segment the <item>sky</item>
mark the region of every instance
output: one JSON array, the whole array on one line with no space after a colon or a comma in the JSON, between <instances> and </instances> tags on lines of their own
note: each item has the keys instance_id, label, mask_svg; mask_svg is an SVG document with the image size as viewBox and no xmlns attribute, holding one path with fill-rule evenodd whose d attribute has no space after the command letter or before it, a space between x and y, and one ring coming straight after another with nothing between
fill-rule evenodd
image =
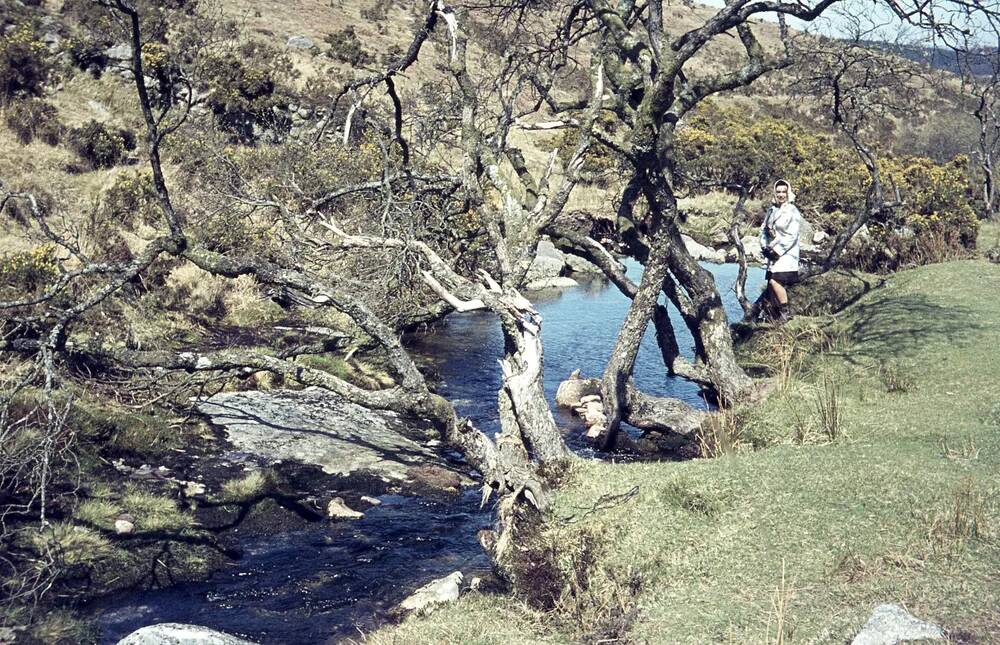
<instances>
[{"instance_id":1,"label":"sky","mask_svg":"<svg viewBox=\"0 0 1000 645\"><path fill-rule=\"evenodd\" d=\"M902 24L885 2L874 0L846 0L828 10L819 20L809 24L790 17L789 25L796 29L831 37L843 37L849 34L851 21L844 17L844 12L862 17L863 30L872 33L865 40L881 40L894 43L899 39L910 44L932 45L930 34ZM998 47L997 34L1000 24L995 29L985 17L980 16L970 22L965 18L948 11L949 0L932 0L939 19L947 17L967 28L971 38L985 47ZM990 11L1000 14L1000 0L978 0L979 4ZM724 6L724 0L701 0L702 4L720 8ZM774 13L761 15L763 19L778 22ZM911 6L914 0L899 0L905 6ZM811 0L800 0L805 4L812 4Z\"/></svg>"}]
</instances>

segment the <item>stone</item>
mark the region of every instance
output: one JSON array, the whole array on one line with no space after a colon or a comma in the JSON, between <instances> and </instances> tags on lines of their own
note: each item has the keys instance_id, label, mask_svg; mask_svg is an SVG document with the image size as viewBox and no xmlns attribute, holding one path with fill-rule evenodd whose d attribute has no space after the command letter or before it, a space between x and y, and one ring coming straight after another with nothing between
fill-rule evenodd
<instances>
[{"instance_id":1,"label":"stone","mask_svg":"<svg viewBox=\"0 0 1000 645\"><path fill-rule=\"evenodd\" d=\"M184 486L182 493L185 497L194 497L204 495L206 491L205 485L199 482L190 481L182 482Z\"/></svg>"},{"instance_id":2,"label":"stone","mask_svg":"<svg viewBox=\"0 0 1000 645\"><path fill-rule=\"evenodd\" d=\"M460 594L460 586L463 580L463 575L460 571L456 571L443 578L435 580L421 587L401 602L397 607L397 613L413 613L419 615L431 613L437 606L457 600Z\"/></svg>"},{"instance_id":3,"label":"stone","mask_svg":"<svg viewBox=\"0 0 1000 645\"><path fill-rule=\"evenodd\" d=\"M586 437L593 439L599 438L605 430L605 426L600 424L596 424L589 427L586 433Z\"/></svg>"},{"instance_id":4,"label":"stone","mask_svg":"<svg viewBox=\"0 0 1000 645\"><path fill-rule=\"evenodd\" d=\"M589 395L586 395L580 398L579 402L582 406L592 402L601 402L602 398L600 394L593 394Z\"/></svg>"},{"instance_id":5,"label":"stone","mask_svg":"<svg viewBox=\"0 0 1000 645\"><path fill-rule=\"evenodd\" d=\"M571 273L592 274L602 274L603 272L600 267L581 257L571 254L565 254L565 263L567 268Z\"/></svg>"},{"instance_id":6,"label":"stone","mask_svg":"<svg viewBox=\"0 0 1000 645\"><path fill-rule=\"evenodd\" d=\"M119 641L116 645L255 645L252 641L245 640L222 632L199 626L174 623L163 623L140 628Z\"/></svg>"},{"instance_id":7,"label":"stone","mask_svg":"<svg viewBox=\"0 0 1000 645\"><path fill-rule=\"evenodd\" d=\"M822 230L816 230L812 237L812 242L817 245L822 243L825 240L830 237L829 234Z\"/></svg>"},{"instance_id":8,"label":"stone","mask_svg":"<svg viewBox=\"0 0 1000 645\"><path fill-rule=\"evenodd\" d=\"M286 47L294 49L310 50L315 47L314 41L308 37L301 35L296 35L289 38L286 43Z\"/></svg>"},{"instance_id":9,"label":"stone","mask_svg":"<svg viewBox=\"0 0 1000 645\"><path fill-rule=\"evenodd\" d=\"M596 379L583 379L579 377L579 371L574 371L570 378L562 382L557 389L556 398L556 405L566 408L571 408L576 407L578 403L584 396L591 395L600 395L600 381Z\"/></svg>"},{"instance_id":10,"label":"stone","mask_svg":"<svg viewBox=\"0 0 1000 645\"><path fill-rule=\"evenodd\" d=\"M132 521L125 519L116 519L114 523L114 529L116 534L123 535L132 534L135 530L135 526Z\"/></svg>"},{"instance_id":11,"label":"stone","mask_svg":"<svg viewBox=\"0 0 1000 645\"><path fill-rule=\"evenodd\" d=\"M945 636L943 630L937 625L918 619L897 604L882 604L877 607L861 631L853 640L851 645L894 645L898 643L920 640L944 640Z\"/></svg>"},{"instance_id":12,"label":"stone","mask_svg":"<svg viewBox=\"0 0 1000 645\"><path fill-rule=\"evenodd\" d=\"M363 496L359 499L364 502L369 504L373 506L379 506L383 503L377 498L369 496Z\"/></svg>"},{"instance_id":13,"label":"stone","mask_svg":"<svg viewBox=\"0 0 1000 645\"><path fill-rule=\"evenodd\" d=\"M310 387L300 391L287 390L226 392L196 401L195 408L213 424L223 429L234 450L261 456L268 466L284 461L295 461L318 466L327 474L348 476L369 474L393 481L406 481L410 467L424 465L447 465L446 458L422 443L440 434L425 420L402 417L392 412L367 409L326 390Z\"/></svg>"},{"instance_id":14,"label":"stone","mask_svg":"<svg viewBox=\"0 0 1000 645\"><path fill-rule=\"evenodd\" d=\"M556 259L565 262L567 256L561 251L548 239L543 238L539 242L536 249L536 257L544 257Z\"/></svg>"},{"instance_id":15,"label":"stone","mask_svg":"<svg viewBox=\"0 0 1000 645\"><path fill-rule=\"evenodd\" d=\"M689 254L697 260L710 262L721 263L725 262L725 254L723 251L710 248L699 243L687 235L681 235L682 239Z\"/></svg>"},{"instance_id":16,"label":"stone","mask_svg":"<svg viewBox=\"0 0 1000 645\"><path fill-rule=\"evenodd\" d=\"M561 259L545 256L537 256L531 264L525 277L525 281L528 283L549 278L555 278L560 276L564 267L564 263Z\"/></svg>"},{"instance_id":17,"label":"stone","mask_svg":"<svg viewBox=\"0 0 1000 645\"><path fill-rule=\"evenodd\" d=\"M749 262L763 263L764 260L760 243L759 238L754 236L747 236L741 239L743 244L745 253Z\"/></svg>"},{"instance_id":18,"label":"stone","mask_svg":"<svg viewBox=\"0 0 1000 645\"><path fill-rule=\"evenodd\" d=\"M805 243L811 243L815 234L816 228L807 220L803 217L800 223L800 229L799 234L800 244Z\"/></svg>"},{"instance_id":19,"label":"stone","mask_svg":"<svg viewBox=\"0 0 1000 645\"><path fill-rule=\"evenodd\" d=\"M606 417L603 411L599 412L592 409L587 409L583 417L587 426L601 425L606 422Z\"/></svg>"},{"instance_id":20,"label":"stone","mask_svg":"<svg viewBox=\"0 0 1000 645\"><path fill-rule=\"evenodd\" d=\"M579 284L576 280L568 277L558 277L543 278L530 281L525 286L526 290L558 289L573 287Z\"/></svg>"},{"instance_id":21,"label":"stone","mask_svg":"<svg viewBox=\"0 0 1000 645\"><path fill-rule=\"evenodd\" d=\"M313 115L308 108L303 107L298 110L296 114L302 119L308 119Z\"/></svg>"},{"instance_id":22,"label":"stone","mask_svg":"<svg viewBox=\"0 0 1000 645\"><path fill-rule=\"evenodd\" d=\"M341 497L335 497L328 503L327 510L328 517L332 519L360 519L364 517L364 513L359 511L354 510L348 507Z\"/></svg>"},{"instance_id":23,"label":"stone","mask_svg":"<svg viewBox=\"0 0 1000 645\"><path fill-rule=\"evenodd\" d=\"M123 43L106 49L104 53L107 58L113 61L126 61L131 60L132 54L132 50L130 45L126 43Z\"/></svg>"}]
</instances>

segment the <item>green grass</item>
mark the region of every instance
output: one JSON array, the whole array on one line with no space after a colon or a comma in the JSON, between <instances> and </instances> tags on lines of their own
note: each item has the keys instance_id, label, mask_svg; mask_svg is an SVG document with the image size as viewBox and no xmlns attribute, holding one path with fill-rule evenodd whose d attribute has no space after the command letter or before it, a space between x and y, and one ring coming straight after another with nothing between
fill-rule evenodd
<instances>
[{"instance_id":1,"label":"green grass","mask_svg":"<svg viewBox=\"0 0 1000 645\"><path fill-rule=\"evenodd\" d=\"M923 267L890 276L887 282L837 317L796 321L798 342L807 348L790 369L786 386L747 416L745 431L760 449L747 445L721 458L680 463L615 464L587 461L576 464L570 484L558 492L549 530L567 545L584 530L604 537L600 565L613 570L631 566L643 573L644 583L637 597L640 613L629 634L637 643L776 643L779 618L785 642L844 643L851 639L877 604L897 601L919 617L941 623L955 640L1000 641L1000 478L1000 297L1000 267L983 261L962 261ZM496 642L515 631L519 642L537 640L576 641L580 635L555 627L552 619L529 613L509 597L471 595L445 613L379 632L372 642ZM628 501L567 526L558 520L591 507L600 496L625 492L636 485L640 493ZM839 432L823 432L819 409L829 404L829 383L836 383ZM890 369L905 387L887 387L885 370ZM826 333L804 333L822 323Z\"/></svg>"}]
</instances>

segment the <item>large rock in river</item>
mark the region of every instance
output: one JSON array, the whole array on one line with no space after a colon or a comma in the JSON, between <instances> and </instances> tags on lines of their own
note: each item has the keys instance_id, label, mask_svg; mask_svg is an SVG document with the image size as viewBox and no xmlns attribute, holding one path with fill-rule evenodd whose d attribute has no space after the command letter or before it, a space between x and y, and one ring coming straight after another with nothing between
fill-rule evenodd
<instances>
[{"instance_id":1,"label":"large rock in river","mask_svg":"<svg viewBox=\"0 0 1000 645\"><path fill-rule=\"evenodd\" d=\"M536 256L529 268L524 282L530 283L559 277L562 273L566 263L564 254L556 248L552 242L543 238L538 244Z\"/></svg>"},{"instance_id":2,"label":"large rock in river","mask_svg":"<svg viewBox=\"0 0 1000 645\"><path fill-rule=\"evenodd\" d=\"M688 235L681 235L682 239L689 254L697 260L717 263L721 263L725 262L725 252L707 247L701 244Z\"/></svg>"},{"instance_id":3,"label":"large rock in river","mask_svg":"<svg viewBox=\"0 0 1000 645\"><path fill-rule=\"evenodd\" d=\"M220 393L197 403L197 409L226 431L228 438L237 450L261 455L274 461L294 460L319 466L329 474L346 475L363 472L375 473L386 479L408 480L407 471L413 467L430 464L442 465L444 460L421 442L436 435L426 422L403 418L389 411L373 411L354 404L333 393L317 388L308 388L302 391L280 390L265 392L255 391Z\"/></svg>"},{"instance_id":4,"label":"large rock in river","mask_svg":"<svg viewBox=\"0 0 1000 645\"><path fill-rule=\"evenodd\" d=\"M119 641L116 645L256 645L251 641L245 640L234 636L199 626L175 623L163 623L140 628Z\"/></svg>"},{"instance_id":5,"label":"large rock in river","mask_svg":"<svg viewBox=\"0 0 1000 645\"><path fill-rule=\"evenodd\" d=\"M578 372L574 372L569 378L561 383L558 388L555 399L558 406L562 407L571 408L579 404L580 400L585 396L589 396L600 395L601 391L600 379L584 379L580 377Z\"/></svg>"}]
</instances>

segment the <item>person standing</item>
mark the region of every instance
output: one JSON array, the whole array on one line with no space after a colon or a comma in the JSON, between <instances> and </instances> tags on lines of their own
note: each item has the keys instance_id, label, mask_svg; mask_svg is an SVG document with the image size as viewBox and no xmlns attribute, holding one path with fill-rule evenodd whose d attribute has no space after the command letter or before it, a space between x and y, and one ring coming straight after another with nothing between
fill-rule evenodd
<instances>
[{"instance_id":1,"label":"person standing","mask_svg":"<svg viewBox=\"0 0 1000 645\"><path fill-rule=\"evenodd\" d=\"M786 180L781 179L775 182L773 189L773 202L764 219L760 234L760 242L763 255L767 261L767 294L775 308L778 320L783 322L789 320L787 287L797 282L799 277L799 238L802 216L795 204L795 196Z\"/></svg>"}]
</instances>

